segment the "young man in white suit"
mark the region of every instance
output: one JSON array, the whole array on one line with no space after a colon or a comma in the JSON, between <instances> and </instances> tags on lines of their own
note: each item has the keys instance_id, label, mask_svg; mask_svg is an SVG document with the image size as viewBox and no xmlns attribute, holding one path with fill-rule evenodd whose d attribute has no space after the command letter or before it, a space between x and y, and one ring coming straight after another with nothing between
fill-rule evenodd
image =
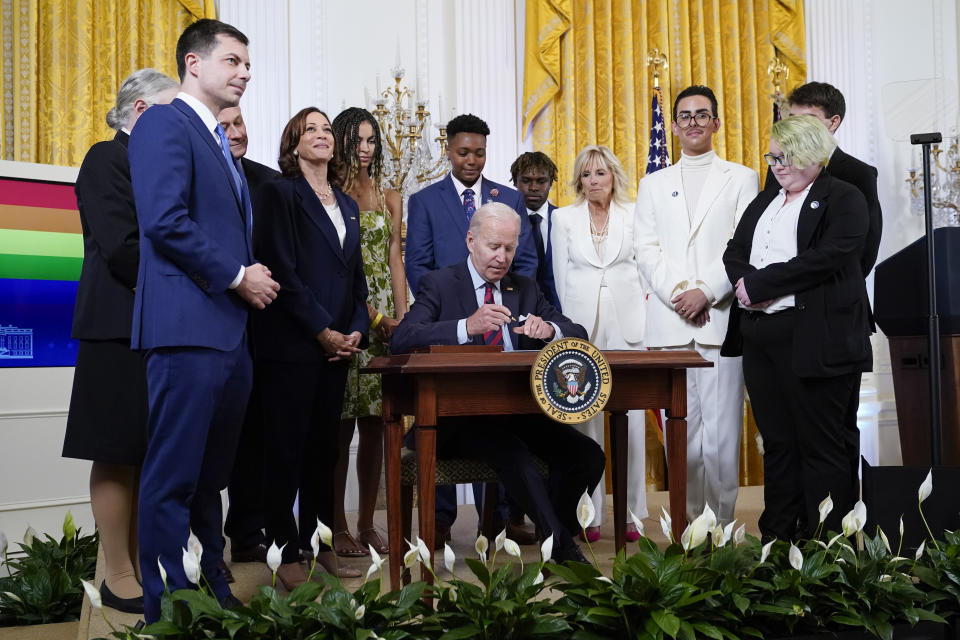
<instances>
[{"instance_id":1,"label":"young man in white suit","mask_svg":"<svg viewBox=\"0 0 960 640\"><path fill-rule=\"evenodd\" d=\"M650 348L693 349L715 365L711 368L687 370L687 423L688 433L686 518L693 520L708 504L723 524L732 521L738 489L739 453L743 406L742 358L720 357L720 348L726 332L733 291L722 262L722 255L745 208L758 193L758 174L749 168L720 159L713 150L713 136L720 128L717 99L710 88L696 84L682 91L675 99L671 129L680 142L682 154L678 163L644 177L639 184L635 218L639 266L651 289L647 307L645 343Z\"/></svg>"}]
</instances>

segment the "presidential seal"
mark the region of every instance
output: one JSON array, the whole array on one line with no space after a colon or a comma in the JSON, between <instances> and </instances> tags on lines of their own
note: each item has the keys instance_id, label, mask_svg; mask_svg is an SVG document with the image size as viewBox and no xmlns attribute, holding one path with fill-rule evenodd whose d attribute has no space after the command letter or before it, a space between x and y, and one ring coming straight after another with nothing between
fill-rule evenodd
<instances>
[{"instance_id":1,"label":"presidential seal","mask_svg":"<svg viewBox=\"0 0 960 640\"><path fill-rule=\"evenodd\" d=\"M549 344L540 351L532 367L530 379L533 396L545 414L555 421L568 424L580 424L599 414L609 398L612 385L611 370L601 351L588 341L575 338L565 338Z\"/></svg>"}]
</instances>

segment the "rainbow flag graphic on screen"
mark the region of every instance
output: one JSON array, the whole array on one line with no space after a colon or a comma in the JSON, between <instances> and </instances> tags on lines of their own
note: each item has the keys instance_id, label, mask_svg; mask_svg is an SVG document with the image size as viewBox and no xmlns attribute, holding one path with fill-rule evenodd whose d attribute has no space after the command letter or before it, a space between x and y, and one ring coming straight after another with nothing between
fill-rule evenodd
<instances>
[{"instance_id":1,"label":"rainbow flag graphic on screen","mask_svg":"<svg viewBox=\"0 0 960 640\"><path fill-rule=\"evenodd\" d=\"M51 366L74 366L76 356L76 342L70 338L73 311L83 254L82 231L72 184L15 178L0 178L0 367Z\"/></svg>"}]
</instances>

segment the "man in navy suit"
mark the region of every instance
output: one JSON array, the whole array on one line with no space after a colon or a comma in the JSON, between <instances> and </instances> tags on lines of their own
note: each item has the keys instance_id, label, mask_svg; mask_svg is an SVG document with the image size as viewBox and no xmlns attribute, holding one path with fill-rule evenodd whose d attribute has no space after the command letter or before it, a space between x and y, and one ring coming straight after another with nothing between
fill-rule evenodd
<instances>
[{"instance_id":1,"label":"man in navy suit","mask_svg":"<svg viewBox=\"0 0 960 640\"><path fill-rule=\"evenodd\" d=\"M246 181L231 155L228 141L215 116L225 107L237 105L250 77L246 37L232 26L204 18L187 27L177 42L177 54L181 91L171 105L158 105L144 114L130 139L129 157L140 232L140 256L131 341L133 348L146 350L149 415L149 440L142 471L139 506L139 542L146 622L159 619L162 591L187 587L197 577L185 575L182 552L192 531L202 545L201 570L223 606L238 606L219 568L224 545L219 491L227 485L251 385L252 370L245 329L250 308L262 309L275 298L279 287L265 266L254 262L252 254L252 210ZM158 561L167 573L167 585L161 580Z\"/></svg>"},{"instance_id":2,"label":"man in navy suit","mask_svg":"<svg viewBox=\"0 0 960 640\"><path fill-rule=\"evenodd\" d=\"M458 115L447 123L448 148L446 153L451 164L451 172L442 180L426 187L409 197L405 254L405 269L410 290L416 298L420 280L426 273L464 260L468 254L463 242L473 213L487 202L503 202L516 211L524 211L523 197L517 191L484 178L482 174L486 159L486 139L490 132L486 122L473 115ZM519 245L513 264L513 271L535 279L537 271L537 256L528 221L524 215L521 222Z\"/></svg>"},{"instance_id":3,"label":"man in navy suit","mask_svg":"<svg viewBox=\"0 0 960 640\"><path fill-rule=\"evenodd\" d=\"M394 354L432 345L457 344L502 344L505 350L542 348L547 342L564 337L587 338L585 329L562 315L547 300L534 280L508 271L517 248L522 217L503 203L488 203L475 213L466 236L469 258L424 276L415 302L394 332L389 346ZM481 460L495 469L508 493L535 522L542 536L554 535L555 559L585 561L572 536L579 528L576 516L576 506L585 489L589 494L600 480L605 460L601 447L569 425L554 423L544 416L506 416L483 419L479 425L474 418L442 418L437 431L437 456ZM551 470L547 483L534 470L533 455L543 458ZM522 325L510 318L523 318ZM414 444L408 436L408 447Z\"/></svg>"},{"instance_id":4,"label":"man in navy suit","mask_svg":"<svg viewBox=\"0 0 960 640\"><path fill-rule=\"evenodd\" d=\"M520 155L513 163L510 168L512 182L523 196L532 231L532 235L537 252L538 264L536 279L548 300L560 311L561 308L554 282L550 237L552 214L556 207L547 200L550 191L557 178L557 167L550 157L541 152L527 152Z\"/></svg>"}]
</instances>

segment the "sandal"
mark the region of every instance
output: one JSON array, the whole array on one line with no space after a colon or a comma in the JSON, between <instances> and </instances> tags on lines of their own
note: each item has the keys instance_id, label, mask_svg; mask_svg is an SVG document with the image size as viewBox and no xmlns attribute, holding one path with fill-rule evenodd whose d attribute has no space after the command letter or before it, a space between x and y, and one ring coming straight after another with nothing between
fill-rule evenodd
<instances>
[{"instance_id":1,"label":"sandal","mask_svg":"<svg viewBox=\"0 0 960 640\"><path fill-rule=\"evenodd\" d=\"M351 535L347 529L334 534L333 538L335 553L341 557L362 557L370 554L365 547L360 545ZM337 546L336 541L341 537L345 537L351 546Z\"/></svg>"},{"instance_id":2,"label":"sandal","mask_svg":"<svg viewBox=\"0 0 960 640\"><path fill-rule=\"evenodd\" d=\"M358 538L360 543L366 548L371 545L375 551L380 554L384 554L389 553L389 546L384 543L377 530L374 526L370 528L362 530L358 532Z\"/></svg>"}]
</instances>

